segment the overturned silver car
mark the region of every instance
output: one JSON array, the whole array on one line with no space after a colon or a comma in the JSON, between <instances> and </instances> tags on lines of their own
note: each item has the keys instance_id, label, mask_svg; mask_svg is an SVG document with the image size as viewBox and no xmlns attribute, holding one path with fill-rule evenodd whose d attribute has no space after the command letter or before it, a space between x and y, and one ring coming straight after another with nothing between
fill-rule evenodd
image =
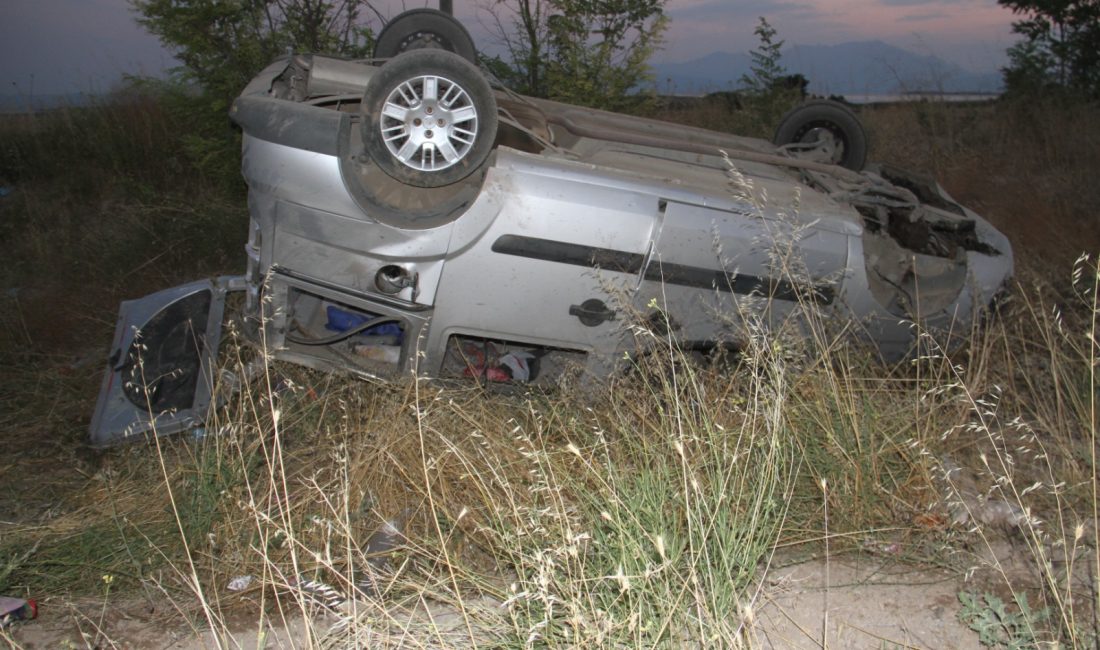
<instances>
[{"instance_id":1,"label":"overturned silver car","mask_svg":"<svg viewBox=\"0 0 1100 650\"><path fill-rule=\"evenodd\" d=\"M873 342L886 360L902 358L915 348L914 321L933 332L964 332L1001 290L1014 267L1009 241L982 218L952 200L935 183L884 165L865 165L866 139L855 116L840 104L813 101L784 117L774 143L529 98L492 85L475 65L469 36L447 15L416 9L393 20L380 37L378 59L356 62L303 54L279 60L260 73L239 96L230 115L243 131L243 172L249 187L248 263L245 276L205 280L124 303L91 432L92 443L105 446L142 433L171 433L200 423L212 401L215 361L227 296L238 291L252 335L273 358L368 376L466 376L498 381L532 381L569 365L594 378L613 372L640 351L629 325L657 313L669 338L685 349L737 348L747 304L761 303L766 323L784 320L802 303L817 306Z\"/></svg>"}]
</instances>

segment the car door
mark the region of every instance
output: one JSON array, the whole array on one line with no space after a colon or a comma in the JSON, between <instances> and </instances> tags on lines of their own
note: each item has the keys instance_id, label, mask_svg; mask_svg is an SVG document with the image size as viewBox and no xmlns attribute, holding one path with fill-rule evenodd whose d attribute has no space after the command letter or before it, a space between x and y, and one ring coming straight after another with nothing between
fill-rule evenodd
<instances>
[{"instance_id":1,"label":"car door","mask_svg":"<svg viewBox=\"0 0 1100 650\"><path fill-rule=\"evenodd\" d=\"M714 344L734 344L743 337L746 320L776 327L787 319L799 303L832 304L847 257L847 236L808 224L769 216L750 206L717 208L677 201L667 201L663 207L663 218L635 300L636 308L658 326L659 334L671 333L674 339L689 346L708 347Z\"/></svg>"},{"instance_id":2,"label":"car door","mask_svg":"<svg viewBox=\"0 0 1100 650\"><path fill-rule=\"evenodd\" d=\"M220 338L226 295L230 290L244 290L244 277L222 277L178 286L121 304L113 342L89 432L93 446L106 446L149 434L165 435L182 431L202 423L210 406L214 388L214 366Z\"/></svg>"},{"instance_id":3,"label":"car door","mask_svg":"<svg viewBox=\"0 0 1100 650\"><path fill-rule=\"evenodd\" d=\"M447 260L436 303L429 349L440 351L450 335L459 334L593 352L605 359L621 349L625 312L632 303L651 244L659 208L658 198L620 184L603 183L587 169L546 167L517 157L504 169L496 168L484 192L495 194L489 199L500 207L498 215L473 244L461 250Z\"/></svg>"}]
</instances>

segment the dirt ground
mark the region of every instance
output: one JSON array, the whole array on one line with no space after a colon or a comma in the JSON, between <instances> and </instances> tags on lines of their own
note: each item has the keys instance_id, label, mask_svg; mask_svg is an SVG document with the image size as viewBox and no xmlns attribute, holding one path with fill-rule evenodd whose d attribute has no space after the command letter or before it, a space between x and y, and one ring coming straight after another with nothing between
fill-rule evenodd
<instances>
[{"instance_id":1,"label":"dirt ground","mask_svg":"<svg viewBox=\"0 0 1100 650\"><path fill-rule=\"evenodd\" d=\"M854 648L916 648L934 650L961 650L979 647L977 635L958 620L960 584L956 575L878 557L848 557L834 561L812 560L770 570L759 590L752 614L753 625L747 634L748 647L767 649ZM268 621L261 639L259 623L243 616L226 623L233 636L220 638L202 630L202 620L190 627L174 612L145 602L113 603L105 610L102 601L41 603L39 619L16 626L0 636L11 648L97 648L187 650L234 648L290 649L320 647L318 637L335 621L322 613L309 622L299 618L286 621ZM472 647L460 626L461 616L442 607L420 616L431 618L437 632L429 637L413 635L400 639L378 639L380 646L399 648Z\"/></svg>"},{"instance_id":2,"label":"dirt ground","mask_svg":"<svg viewBox=\"0 0 1100 650\"><path fill-rule=\"evenodd\" d=\"M875 559L860 561L846 559L834 562L813 561L783 568L769 574L762 595L753 632L756 647L782 649L793 648L920 648L947 650L978 648L978 637L956 618L959 606L957 595L962 587L955 577L939 571Z\"/></svg>"}]
</instances>

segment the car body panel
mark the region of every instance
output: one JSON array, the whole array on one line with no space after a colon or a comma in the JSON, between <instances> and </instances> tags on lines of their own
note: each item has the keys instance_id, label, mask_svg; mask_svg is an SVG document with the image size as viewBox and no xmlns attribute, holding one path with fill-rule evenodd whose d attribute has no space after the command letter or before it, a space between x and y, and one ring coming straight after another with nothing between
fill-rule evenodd
<instances>
[{"instance_id":1,"label":"car body panel","mask_svg":"<svg viewBox=\"0 0 1100 650\"><path fill-rule=\"evenodd\" d=\"M800 320L809 306L873 344L888 362L913 354L920 330L935 333L948 347L961 339L1003 288L1013 264L1010 242L989 223L956 203L934 182L885 166L870 166L860 173L794 157L769 142L523 97L497 89L500 125L489 158L464 180L441 187L416 187L382 172L360 133L364 118L360 98L378 69L376 64L305 55L277 60L250 83L230 113L243 130L242 172L249 187L248 264L244 278L244 312L269 356L317 368L374 377L402 375L488 377L486 366L468 357L508 351L566 359L592 380L607 376L639 353L638 326L659 330L665 340L686 347L737 346L750 326L777 328ZM122 424L134 431L177 430L196 420L209 403L210 388L200 385L187 409L142 420L119 393L117 378L105 384L93 426L93 441L114 442ZM205 281L123 305L115 349L126 347L131 331L164 305L196 292L214 292L201 355L202 377L209 381L225 283Z\"/></svg>"},{"instance_id":2,"label":"car body panel","mask_svg":"<svg viewBox=\"0 0 1100 650\"><path fill-rule=\"evenodd\" d=\"M211 280L203 280L168 289L138 299L123 302L117 319L113 345L90 427L90 441L95 446L105 446L131 439L144 439L146 435L165 435L185 430L203 422L213 394L215 360L220 339L226 295L231 291L245 289L244 277L224 277Z\"/></svg>"}]
</instances>

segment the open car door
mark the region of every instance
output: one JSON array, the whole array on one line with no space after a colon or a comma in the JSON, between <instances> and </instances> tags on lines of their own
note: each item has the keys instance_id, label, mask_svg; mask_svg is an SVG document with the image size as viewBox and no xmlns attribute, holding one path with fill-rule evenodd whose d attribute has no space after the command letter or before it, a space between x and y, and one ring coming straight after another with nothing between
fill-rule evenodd
<instances>
[{"instance_id":1,"label":"open car door","mask_svg":"<svg viewBox=\"0 0 1100 650\"><path fill-rule=\"evenodd\" d=\"M229 276L193 282L122 303L111 350L89 433L92 446L107 446L145 435L165 435L179 432L202 423L205 419L213 391L215 363L220 340L226 297L229 292L245 288L244 277Z\"/></svg>"}]
</instances>

